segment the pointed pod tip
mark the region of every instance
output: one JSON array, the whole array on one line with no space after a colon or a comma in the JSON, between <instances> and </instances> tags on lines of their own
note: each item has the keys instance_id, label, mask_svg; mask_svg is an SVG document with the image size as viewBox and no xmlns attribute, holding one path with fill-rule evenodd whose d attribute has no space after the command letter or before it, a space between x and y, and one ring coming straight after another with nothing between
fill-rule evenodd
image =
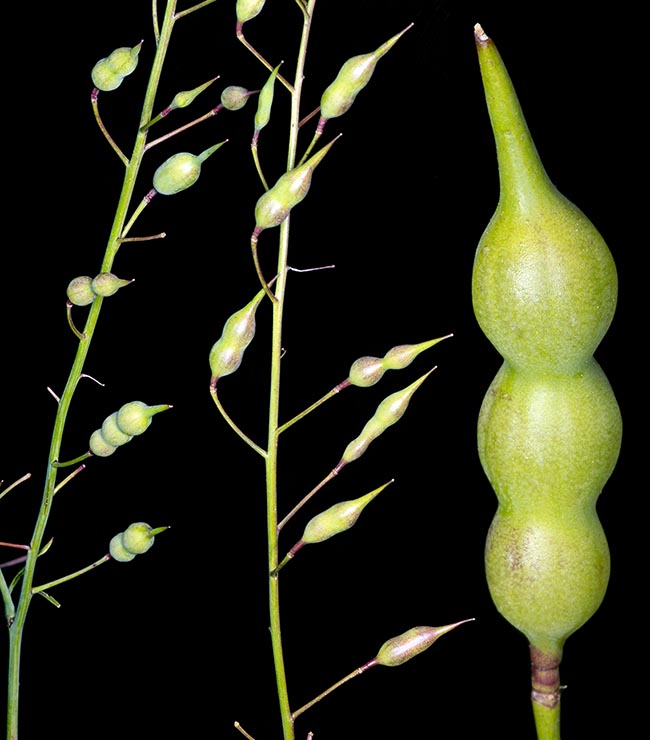
<instances>
[{"instance_id":1,"label":"pointed pod tip","mask_svg":"<svg viewBox=\"0 0 650 740\"><path fill-rule=\"evenodd\" d=\"M474 31L475 39L476 43L480 45L487 45L490 39L485 32L480 23L476 23L474 27Z\"/></svg>"}]
</instances>

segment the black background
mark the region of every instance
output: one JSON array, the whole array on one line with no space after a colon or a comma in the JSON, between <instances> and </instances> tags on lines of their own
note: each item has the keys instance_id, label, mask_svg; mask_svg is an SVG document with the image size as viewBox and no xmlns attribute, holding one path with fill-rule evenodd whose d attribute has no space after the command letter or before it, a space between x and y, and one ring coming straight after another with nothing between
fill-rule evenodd
<instances>
[{"instance_id":1,"label":"black background","mask_svg":"<svg viewBox=\"0 0 650 740\"><path fill-rule=\"evenodd\" d=\"M346 377L352 361L363 354L381 356L392 346L455 333L401 373L390 373L372 390L349 389L282 436L279 508L285 512L331 470L383 398L438 364L402 419L324 489L282 534L283 552L299 538L306 519L336 501L357 497L394 477L351 532L302 552L282 574L283 628L290 694L296 707L374 656L383 641L413 626L476 618L400 669L377 668L334 693L297 722L297 738L316 738L533 738L526 640L502 619L492 605L483 576L482 547L496 502L475 454L475 425L480 402L501 361L472 318L470 283L474 248L497 203L498 187L494 149L472 37L476 21L494 39L510 71L543 161L556 186L590 216L609 244L619 269L620 297L617 315L597 354L617 394L626 426L622 455L598 505L612 553L611 587L599 612L567 642L562 669L564 738L628 737L641 719L635 663L645 649L639 596L647 589L642 547L645 534L639 448L643 330L640 236L645 224L638 183L643 174L640 128L642 30L624 4L432 2L426 0L317 2L306 72L303 112L312 110L345 59L373 49L414 20L415 25L384 59L349 113L328 123L325 139L344 133L317 171L308 198L293 211L290 265L302 269L334 264L334 269L291 275L287 294L282 389L282 418L292 416ZM255 101L150 150L136 188L136 203L149 189L154 168L177 150L198 152L227 137L230 141L206 163L196 186L176 196L155 198L133 230L138 236L166 231L167 239L122 246L113 271L136 282L105 303L85 371L105 384L82 382L72 405L61 456L72 458L86 450L88 435L127 400L174 404L145 434L106 459L91 459L85 471L58 494L47 532L55 543L38 567L37 585L82 567L103 555L112 536L137 520L171 527L148 554L128 564L112 563L52 591L62 608L34 599L25 631L22 682L22 738L237 738L236 719L258 740L281 738L275 702L266 601L263 464L225 425L209 397L208 353L226 318L258 290L249 250L255 200L262 193L249 150ZM90 68L114 48L144 40L139 67L117 91L99 96L103 120L125 151L131 146L154 44L148 1L116 0L109 5L83 2L65 13L52 5L15 11L11 30L20 46L5 50L5 199L2 312L3 451L0 475L8 483L30 471L33 478L1 501L0 539L27 543L38 504L55 407L47 388L62 390L77 346L65 317L65 288L72 276L98 273L122 177L122 166L97 129L90 107ZM268 74L235 38L234 2L219 1L176 24L156 108L217 74L221 77L191 108L160 124L161 134L215 106L226 84L260 88ZM264 445L268 383L269 312L263 303L256 337L239 372L221 382L223 403L249 436ZM290 78L302 16L292 0L269 0L263 13L244 28L248 39ZM272 181L284 168L288 97L278 85L271 124L262 133L259 152L266 175ZM266 273L272 275L278 231L259 238ZM80 326L86 309L74 309Z\"/></svg>"}]
</instances>

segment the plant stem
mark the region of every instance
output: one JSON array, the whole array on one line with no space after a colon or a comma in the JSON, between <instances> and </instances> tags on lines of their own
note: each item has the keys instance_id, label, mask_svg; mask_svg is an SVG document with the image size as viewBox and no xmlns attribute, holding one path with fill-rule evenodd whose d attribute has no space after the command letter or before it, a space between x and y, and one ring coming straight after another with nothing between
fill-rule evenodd
<instances>
[{"instance_id":1,"label":"plant stem","mask_svg":"<svg viewBox=\"0 0 650 740\"><path fill-rule=\"evenodd\" d=\"M20 656L25 623L30 604L34 594L33 583L35 568L50 513L55 490L58 470L55 464L59 457L66 420L73 396L79 381L97 324L103 301L102 297L97 297L90 306L86 323L65 388L60 398L54 423L41 505L33 533L23 575L22 587L14 618L9 628L7 731L8 740L18 740ZM146 133L137 132L132 155L127 165L120 195L100 272L110 272L113 261L119 247L136 180L145 151ZM151 118L155 96L175 19L176 0L168 0L159 40L144 99L139 129Z\"/></svg>"},{"instance_id":2,"label":"plant stem","mask_svg":"<svg viewBox=\"0 0 650 740\"><path fill-rule=\"evenodd\" d=\"M290 216L280 226L279 248L277 273L278 278L273 306L271 360L271 381L269 405L268 436L269 443L267 448L266 469L268 559L268 572L273 573L278 565L278 540L277 461L278 457L280 382L282 347L282 326L287 274ZM271 638L279 705L284 740L295 740L294 722L290 708L281 634L279 577L269 575L269 606ZM309 0L307 11L303 13L303 25L292 94L287 163L287 172L295 166L298 142L301 94L310 28L316 0Z\"/></svg>"}]
</instances>

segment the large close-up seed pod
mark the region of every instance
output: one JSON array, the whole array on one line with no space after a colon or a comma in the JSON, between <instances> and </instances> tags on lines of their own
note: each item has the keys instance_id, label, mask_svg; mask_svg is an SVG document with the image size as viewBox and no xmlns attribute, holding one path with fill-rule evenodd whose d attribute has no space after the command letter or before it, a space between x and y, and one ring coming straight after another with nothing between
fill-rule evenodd
<instances>
[{"instance_id":1,"label":"large close-up seed pod","mask_svg":"<svg viewBox=\"0 0 650 740\"><path fill-rule=\"evenodd\" d=\"M493 40L477 25L475 34L483 82L497 149L501 193L497 209L481 238L476 254L472 287L474 308L479 325L505 360L483 401L478 424L478 446L482 465L498 497L498 509L488 535L485 558L488 586L499 612L528 638L531 650L533 707L539 740L559 740L560 677L559 671L565 640L594 614L604 597L611 569L606 537L596 512L597 500L616 463L621 445L622 423L618 405L608 379L592 355L611 323L617 300L617 274L610 251L591 221L555 188L540 161L510 79Z\"/></svg>"}]
</instances>

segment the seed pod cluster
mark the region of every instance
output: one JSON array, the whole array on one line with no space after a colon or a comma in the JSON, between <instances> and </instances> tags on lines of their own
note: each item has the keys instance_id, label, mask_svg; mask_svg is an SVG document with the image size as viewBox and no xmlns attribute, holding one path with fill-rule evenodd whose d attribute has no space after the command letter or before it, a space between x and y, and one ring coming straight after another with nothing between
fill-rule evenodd
<instances>
[{"instance_id":1,"label":"seed pod cluster","mask_svg":"<svg viewBox=\"0 0 650 740\"><path fill-rule=\"evenodd\" d=\"M168 404L150 406L140 401L133 401L122 406L118 411L113 413L106 418L99 429L95 430L90 437L89 446L90 451L94 456L107 457L113 454L117 448L129 442L133 437L141 434L148 429L154 415L170 408Z\"/></svg>"},{"instance_id":2,"label":"seed pod cluster","mask_svg":"<svg viewBox=\"0 0 650 740\"><path fill-rule=\"evenodd\" d=\"M128 562L134 559L136 555L146 553L153 545L155 540L155 536L166 529L168 527L153 528L148 524L144 522L134 522L124 532L120 532L111 539L109 545L109 552L112 558L119 562Z\"/></svg>"},{"instance_id":3,"label":"seed pod cluster","mask_svg":"<svg viewBox=\"0 0 650 740\"><path fill-rule=\"evenodd\" d=\"M91 74L93 83L98 90L105 91L110 91L116 89L121 85L124 78L129 75L136 69L142 42L134 47L120 47L116 49L107 57L100 59L93 68Z\"/></svg>"},{"instance_id":4,"label":"seed pod cluster","mask_svg":"<svg viewBox=\"0 0 650 740\"><path fill-rule=\"evenodd\" d=\"M212 347L209 356L209 361L212 375L211 384L214 386L219 378L232 374L239 368L245 351L253 339L256 329L256 311L265 294L262 288L248 304L230 316L224 325L221 336Z\"/></svg>"},{"instance_id":5,"label":"seed pod cluster","mask_svg":"<svg viewBox=\"0 0 650 740\"><path fill-rule=\"evenodd\" d=\"M504 360L483 401L478 422L478 445L480 460L499 502L487 539L485 557L487 579L492 597L499 612L528 638L531 648L533 677L533 707L537 719L560 707L559 665L565 640L593 615L604 597L611 568L607 540L596 512L596 502L618 459L622 429L619 407L608 380L592 355L612 321L617 299L617 273L611 253L597 230L582 212L557 191L541 163L505 66L492 40L477 26L475 33L482 77L497 149L501 193L497 209L480 240L475 257L472 284L474 309L479 325ZM552 681L547 674L549 664L555 667Z\"/></svg>"},{"instance_id":6,"label":"seed pod cluster","mask_svg":"<svg viewBox=\"0 0 650 740\"><path fill-rule=\"evenodd\" d=\"M197 155L187 152L181 152L173 155L157 168L153 177L153 187L159 193L165 195L176 194L194 185L200 176L202 163L226 142L222 141Z\"/></svg>"},{"instance_id":7,"label":"seed pod cluster","mask_svg":"<svg viewBox=\"0 0 650 740\"><path fill-rule=\"evenodd\" d=\"M102 272L94 278L87 276L79 276L70 281L67 288L67 295L68 299L73 305L82 306L89 305L97 296L106 297L114 295L120 288L130 284L134 280L122 279L109 272Z\"/></svg>"}]
</instances>

